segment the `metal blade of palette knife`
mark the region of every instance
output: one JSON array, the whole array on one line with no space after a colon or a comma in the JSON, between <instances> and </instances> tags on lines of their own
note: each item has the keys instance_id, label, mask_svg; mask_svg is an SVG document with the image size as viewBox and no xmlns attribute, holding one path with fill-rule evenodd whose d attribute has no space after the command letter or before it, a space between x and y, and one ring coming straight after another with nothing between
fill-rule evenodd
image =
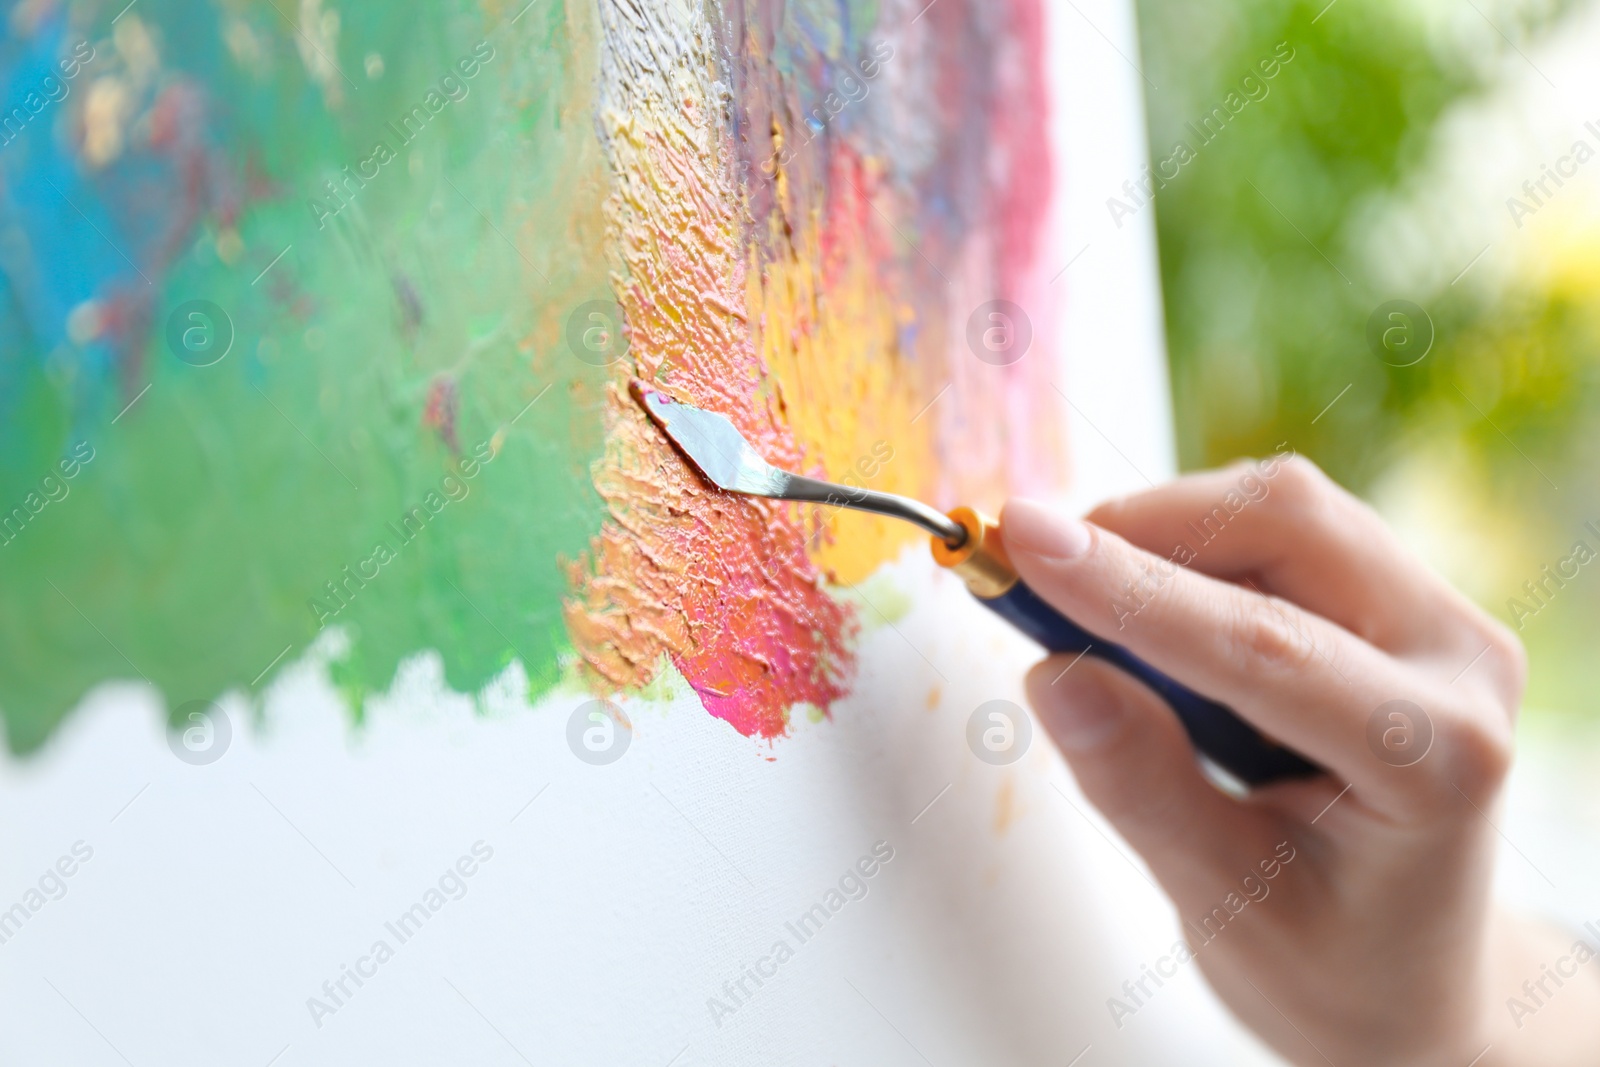
<instances>
[{"instance_id":1,"label":"metal blade of palette knife","mask_svg":"<svg viewBox=\"0 0 1600 1067\"><path fill-rule=\"evenodd\" d=\"M789 486L791 475L767 463L725 416L680 402L636 380L630 384L630 390L652 419L711 483L724 490L755 496L782 498Z\"/></svg>"}]
</instances>

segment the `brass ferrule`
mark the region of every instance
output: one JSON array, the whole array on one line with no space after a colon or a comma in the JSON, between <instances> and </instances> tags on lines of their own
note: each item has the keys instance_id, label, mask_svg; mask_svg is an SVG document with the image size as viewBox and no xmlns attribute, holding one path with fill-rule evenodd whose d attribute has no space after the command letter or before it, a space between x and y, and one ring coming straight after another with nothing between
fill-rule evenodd
<instances>
[{"instance_id":1,"label":"brass ferrule","mask_svg":"<svg viewBox=\"0 0 1600 1067\"><path fill-rule=\"evenodd\" d=\"M1005 550L996 521L968 507L959 507L947 513L949 517L963 527L967 535L963 544L954 550L937 537L932 538L932 555L939 565L954 571L962 578L973 595L983 599L991 599L1004 595L1017 583L1018 575Z\"/></svg>"}]
</instances>

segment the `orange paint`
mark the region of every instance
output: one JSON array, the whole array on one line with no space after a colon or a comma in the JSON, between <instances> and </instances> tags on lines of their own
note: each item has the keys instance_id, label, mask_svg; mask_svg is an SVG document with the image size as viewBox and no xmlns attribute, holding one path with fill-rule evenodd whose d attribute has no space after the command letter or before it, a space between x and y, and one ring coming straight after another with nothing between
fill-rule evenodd
<instances>
[{"instance_id":1,"label":"orange paint","mask_svg":"<svg viewBox=\"0 0 1600 1067\"><path fill-rule=\"evenodd\" d=\"M666 22L672 12L652 10L639 21L615 19L604 28L611 81L603 87L602 116L616 184L606 209L608 238L618 261L617 293L629 330L629 352L607 396L608 446L593 474L609 519L572 576L582 592L565 606L569 631L588 668L613 687L647 684L668 655L711 711L744 733L770 738L786 731L790 707L807 703L825 709L844 692L851 664L846 646L856 627L847 608L828 596L806 551L802 517L794 506L728 496L704 484L664 440L626 393L626 381L635 374L696 405L724 413L772 462L797 467L803 459L787 426L776 415L747 323L739 197L727 169L730 145L712 118L719 110L698 38Z\"/></svg>"},{"instance_id":2,"label":"orange paint","mask_svg":"<svg viewBox=\"0 0 1600 1067\"><path fill-rule=\"evenodd\" d=\"M993 122L1000 85L1042 86L1042 80L999 71L995 59L1037 64L1037 48L1005 34L1031 24L1040 0L949 0L911 37L852 39L845 27L827 56L765 0L729 7L712 20L699 8L604 1L599 121L614 184L605 211L614 291L628 325L628 357L616 366L606 405L607 448L592 473L608 519L571 575L575 591L564 609L573 644L601 690L643 687L671 660L712 712L745 733L769 738L785 731L793 706L828 707L849 689L856 620L826 585L861 581L924 535L891 519L724 496L694 475L627 396L626 382L636 376L689 403L726 414L767 460L791 471L950 504L996 506L1005 490L1052 481L1061 463L1047 418L1050 360L1041 341L1029 359L1003 368L979 361L968 347L968 318L985 301L1040 295L1034 191L1048 182L1039 100L1003 123ZM881 97L919 77L938 84L934 109L918 109L915 131L889 130ZM927 157L908 171L897 146L904 131ZM859 90L848 103L826 92L847 71ZM974 65L962 58L993 38L1011 42ZM1044 336L1048 308L1040 301L1035 335Z\"/></svg>"}]
</instances>

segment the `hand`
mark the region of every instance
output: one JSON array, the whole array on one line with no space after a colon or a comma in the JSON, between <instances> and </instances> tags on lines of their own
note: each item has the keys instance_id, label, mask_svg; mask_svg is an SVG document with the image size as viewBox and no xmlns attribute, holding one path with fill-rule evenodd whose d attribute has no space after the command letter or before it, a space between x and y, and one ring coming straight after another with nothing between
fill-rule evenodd
<instances>
[{"instance_id":1,"label":"hand","mask_svg":"<svg viewBox=\"0 0 1600 1067\"><path fill-rule=\"evenodd\" d=\"M1574 940L1496 917L1490 901L1497 804L1512 756L1513 728L1527 668L1519 642L1409 554L1373 512L1302 459L1281 457L1195 476L1102 506L1081 523L1024 500L1011 500L1002 514L1001 535L1020 574L1039 595L1094 634L1122 645L1183 684L1229 705L1261 731L1329 770L1326 777L1270 785L1240 800L1203 777L1179 721L1151 690L1095 657L1051 656L1028 676L1030 699L1087 795L1145 860L1175 905L1197 966L1240 1019L1295 1064L1344 1067L1592 1064L1600 1061L1598 964L1581 968L1526 1016L1512 1010L1506 998L1529 999L1521 984L1571 952Z\"/></svg>"}]
</instances>

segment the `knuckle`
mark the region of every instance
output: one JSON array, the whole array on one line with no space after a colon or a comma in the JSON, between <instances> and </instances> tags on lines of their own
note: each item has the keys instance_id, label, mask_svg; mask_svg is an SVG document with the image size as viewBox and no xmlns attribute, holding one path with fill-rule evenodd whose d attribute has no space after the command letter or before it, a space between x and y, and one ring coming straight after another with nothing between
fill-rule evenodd
<instances>
[{"instance_id":1,"label":"knuckle","mask_svg":"<svg viewBox=\"0 0 1600 1067\"><path fill-rule=\"evenodd\" d=\"M1496 795L1509 774L1514 754L1514 739L1512 727L1503 717L1493 714L1471 714L1451 724L1445 735L1449 766L1454 786L1476 803L1482 804Z\"/></svg>"},{"instance_id":2,"label":"knuckle","mask_svg":"<svg viewBox=\"0 0 1600 1067\"><path fill-rule=\"evenodd\" d=\"M1264 503L1284 521L1298 524L1314 519L1326 506L1328 499L1327 487L1330 483L1314 463L1297 455L1282 461L1269 480L1270 492Z\"/></svg>"},{"instance_id":3,"label":"knuckle","mask_svg":"<svg viewBox=\"0 0 1600 1067\"><path fill-rule=\"evenodd\" d=\"M1310 642L1289 613L1292 609L1273 603L1270 598L1262 596L1243 599L1230 628L1229 640L1237 662L1247 665L1247 669L1283 673L1299 671L1306 667L1315 653Z\"/></svg>"},{"instance_id":4,"label":"knuckle","mask_svg":"<svg viewBox=\"0 0 1600 1067\"><path fill-rule=\"evenodd\" d=\"M1489 619L1487 637L1489 649L1485 656L1491 677L1495 680L1498 693L1508 706L1504 709L1513 715L1517 709L1528 677L1528 660L1526 651L1520 639L1506 627L1497 621Z\"/></svg>"},{"instance_id":5,"label":"knuckle","mask_svg":"<svg viewBox=\"0 0 1600 1067\"><path fill-rule=\"evenodd\" d=\"M1276 475L1277 488L1291 504L1307 504L1325 497L1333 484L1314 462L1299 455L1294 455L1284 461Z\"/></svg>"}]
</instances>

